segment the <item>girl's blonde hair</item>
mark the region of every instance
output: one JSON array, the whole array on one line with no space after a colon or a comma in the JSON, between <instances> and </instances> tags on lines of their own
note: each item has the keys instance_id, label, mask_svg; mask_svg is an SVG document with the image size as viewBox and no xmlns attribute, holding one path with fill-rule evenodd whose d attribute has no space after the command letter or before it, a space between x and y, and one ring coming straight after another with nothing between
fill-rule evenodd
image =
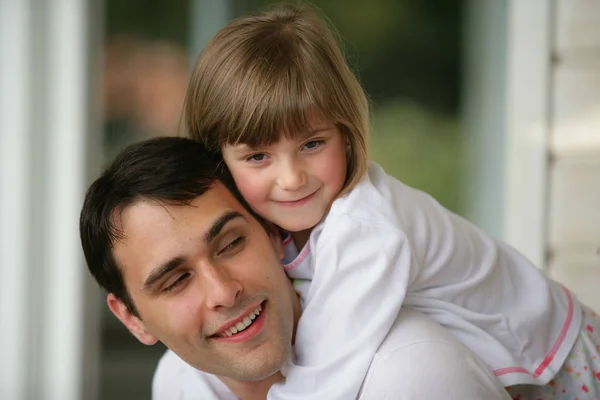
<instances>
[{"instance_id":1,"label":"girl's blonde hair","mask_svg":"<svg viewBox=\"0 0 600 400\"><path fill-rule=\"evenodd\" d=\"M324 19L307 6L293 5L278 5L255 14L233 20L219 31L208 43L198 59L190 80L186 96L184 116L186 126L191 137L216 150L225 144L243 143L255 147L272 144L283 136L293 138L307 134L310 129L306 114L317 112L319 116L335 124L345 137L348 148L348 161L345 191L353 187L366 172L368 160L369 108L365 93L346 61L334 36Z\"/></svg>"}]
</instances>

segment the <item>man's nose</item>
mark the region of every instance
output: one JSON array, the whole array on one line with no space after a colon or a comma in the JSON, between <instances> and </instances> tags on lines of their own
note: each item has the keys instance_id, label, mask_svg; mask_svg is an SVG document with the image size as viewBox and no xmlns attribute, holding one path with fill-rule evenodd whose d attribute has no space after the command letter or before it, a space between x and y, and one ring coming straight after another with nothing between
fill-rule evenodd
<instances>
[{"instance_id":1,"label":"man's nose","mask_svg":"<svg viewBox=\"0 0 600 400\"><path fill-rule=\"evenodd\" d=\"M211 265L207 268L205 268L204 276L205 280L206 306L210 309L218 309L224 307L229 308L234 306L242 291L242 285L238 281L234 279L224 270L217 265Z\"/></svg>"},{"instance_id":2,"label":"man's nose","mask_svg":"<svg viewBox=\"0 0 600 400\"><path fill-rule=\"evenodd\" d=\"M306 184L306 174L303 167L297 162L292 160L281 164L278 170L278 174L277 181L278 186L287 191L293 191L299 189Z\"/></svg>"}]
</instances>

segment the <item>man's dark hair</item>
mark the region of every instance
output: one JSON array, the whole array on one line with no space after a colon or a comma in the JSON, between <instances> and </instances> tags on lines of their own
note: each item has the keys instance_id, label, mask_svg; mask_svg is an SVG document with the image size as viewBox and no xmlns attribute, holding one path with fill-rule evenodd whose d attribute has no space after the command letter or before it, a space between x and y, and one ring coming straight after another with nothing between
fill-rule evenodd
<instances>
[{"instance_id":1,"label":"man's dark hair","mask_svg":"<svg viewBox=\"0 0 600 400\"><path fill-rule=\"evenodd\" d=\"M165 204L186 205L207 191L216 180L220 180L239 198L238 194L219 154L208 150L204 145L186 138L176 137L162 137L144 141L130 146L121 152L104 172L88 189L80 216L80 236L85 257L89 270L101 287L121 300L131 314L140 317L124 283L123 275L114 258L112 250L115 242L124 237L120 227L119 215L126 207L141 200L150 200Z\"/></svg>"}]
</instances>

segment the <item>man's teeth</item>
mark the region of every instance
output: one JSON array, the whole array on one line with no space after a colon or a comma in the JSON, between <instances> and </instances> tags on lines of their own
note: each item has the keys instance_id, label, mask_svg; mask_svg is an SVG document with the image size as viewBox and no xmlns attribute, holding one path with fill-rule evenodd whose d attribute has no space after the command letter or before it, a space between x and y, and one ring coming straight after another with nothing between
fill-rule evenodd
<instances>
[{"instance_id":1,"label":"man's teeth","mask_svg":"<svg viewBox=\"0 0 600 400\"><path fill-rule=\"evenodd\" d=\"M230 337L244 330L253 323L253 322L262 310L262 306L260 305L251 312L239 322L235 325L228 329L224 332L219 335L222 337Z\"/></svg>"}]
</instances>

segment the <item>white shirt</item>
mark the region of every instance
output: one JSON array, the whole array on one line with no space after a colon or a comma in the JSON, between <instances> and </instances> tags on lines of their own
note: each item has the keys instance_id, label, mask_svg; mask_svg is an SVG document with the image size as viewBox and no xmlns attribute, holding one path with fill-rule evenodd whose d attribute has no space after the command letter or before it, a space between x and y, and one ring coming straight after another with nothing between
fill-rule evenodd
<instances>
[{"instance_id":1,"label":"white shirt","mask_svg":"<svg viewBox=\"0 0 600 400\"><path fill-rule=\"evenodd\" d=\"M502 400L509 400L510 397L501 384L489 371L484 364L438 324L419 312L407 309L402 309L390 332L373 358L366 377L360 390L359 400L383 400L387 399L402 400L467 400L471 399ZM152 400L238 400L219 379L212 375L201 372L188 365L169 350L161 358L153 380Z\"/></svg>"},{"instance_id":2,"label":"white shirt","mask_svg":"<svg viewBox=\"0 0 600 400\"><path fill-rule=\"evenodd\" d=\"M464 219L446 210L427 194L411 188L389 176L377 164L370 164L367 175L348 194L334 202L327 216L312 231L309 241L297 259L285 268L288 275L297 279L313 279L305 296L305 308L299 322L296 335L296 359L288 366L285 384L274 384L269 393L269 399L321 399L342 400L355 398L376 352L396 318L402 305L416 309L430 316L479 356L504 385L547 383L561 367L576 339L581 325L581 306L568 291L552 281L515 250L491 238Z\"/></svg>"},{"instance_id":3,"label":"white shirt","mask_svg":"<svg viewBox=\"0 0 600 400\"><path fill-rule=\"evenodd\" d=\"M216 376L199 371L190 366L178 357L173 351L167 350L165 354L161 357L154 375L152 383L152 400L237 400L237 398Z\"/></svg>"}]
</instances>

